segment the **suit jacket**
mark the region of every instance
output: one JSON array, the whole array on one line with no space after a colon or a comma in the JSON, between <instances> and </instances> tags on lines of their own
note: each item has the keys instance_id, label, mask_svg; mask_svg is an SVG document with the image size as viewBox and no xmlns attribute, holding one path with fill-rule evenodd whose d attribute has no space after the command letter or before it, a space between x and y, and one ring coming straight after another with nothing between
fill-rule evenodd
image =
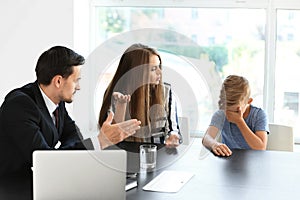
<instances>
[{"instance_id":1,"label":"suit jacket","mask_svg":"<svg viewBox=\"0 0 300 200\"><path fill-rule=\"evenodd\" d=\"M78 128L75 123L70 117L65 107L65 102L59 102L59 126L57 129L49 113L39 88L37 82L33 82L12 91L7 95L0 109L0 176L9 173L14 173L22 171L30 171L32 164L32 154L34 150L50 150L54 148L58 141L62 142L59 149L91 149L94 148L90 139L82 140L82 136Z\"/></svg>"}]
</instances>

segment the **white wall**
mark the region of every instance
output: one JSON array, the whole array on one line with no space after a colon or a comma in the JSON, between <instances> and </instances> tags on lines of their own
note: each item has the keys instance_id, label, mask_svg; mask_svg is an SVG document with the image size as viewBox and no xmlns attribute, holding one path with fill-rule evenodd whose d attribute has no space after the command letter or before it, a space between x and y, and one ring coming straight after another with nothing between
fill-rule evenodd
<instances>
[{"instance_id":1,"label":"white wall","mask_svg":"<svg viewBox=\"0 0 300 200\"><path fill-rule=\"evenodd\" d=\"M63 45L73 49L73 0L2 0L0 3L0 58L0 103L1 105L6 94L12 89L24 85L25 83L35 81L35 66L38 58L42 52L55 45Z\"/></svg>"}]
</instances>

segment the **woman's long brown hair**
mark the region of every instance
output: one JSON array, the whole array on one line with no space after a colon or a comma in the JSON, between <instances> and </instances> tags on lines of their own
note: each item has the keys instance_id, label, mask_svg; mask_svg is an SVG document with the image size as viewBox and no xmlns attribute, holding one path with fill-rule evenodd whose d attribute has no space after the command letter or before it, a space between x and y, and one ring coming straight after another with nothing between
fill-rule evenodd
<instances>
[{"instance_id":1,"label":"woman's long brown hair","mask_svg":"<svg viewBox=\"0 0 300 200\"><path fill-rule=\"evenodd\" d=\"M154 55L158 56L160 63L160 69L161 67L161 58L156 50L147 46L140 44L134 44L125 51L120 60L118 67L114 76L108 87L105 92L101 109L98 122L98 126L100 127L106 119L108 111L113 103L112 94L114 92L120 92L124 94L131 94L131 100L126 110L125 120L132 119L137 119L141 121L141 126L142 128L140 132L144 132L142 137L149 137L145 135L147 135L151 132L151 128L150 109L152 105L159 105L163 106L164 99L163 90L163 86L161 82L162 76L158 85L154 85L150 84L149 75L149 69L150 56ZM155 112L158 114L164 111L159 110ZM135 139L136 141L140 139Z\"/></svg>"}]
</instances>

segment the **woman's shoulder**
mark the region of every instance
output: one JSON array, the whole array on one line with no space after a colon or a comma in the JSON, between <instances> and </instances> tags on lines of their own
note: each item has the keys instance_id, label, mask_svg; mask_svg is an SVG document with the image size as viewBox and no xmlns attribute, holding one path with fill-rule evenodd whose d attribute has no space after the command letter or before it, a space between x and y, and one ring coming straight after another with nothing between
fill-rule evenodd
<instances>
[{"instance_id":1,"label":"woman's shoulder","mask_svg":"<svg viewBox=\"0 0 300 200\"><path fill-rule=\"evenodd\" d=\"M171 84L166 82L163 82L163 86L167 88L171 88Z\"/></svg>"},{"instance_id":2,"label":"woman's shoulder","mask_svg":"<svg viewBox=\"0 0 300 200\"><path fill-rule=\"evenodd\" d=\"M169 96L169 93L171 93L171 84L164 82L163 81L163 86L162 84L164 93L165 96Z\"/></svg>"}]
</instances>

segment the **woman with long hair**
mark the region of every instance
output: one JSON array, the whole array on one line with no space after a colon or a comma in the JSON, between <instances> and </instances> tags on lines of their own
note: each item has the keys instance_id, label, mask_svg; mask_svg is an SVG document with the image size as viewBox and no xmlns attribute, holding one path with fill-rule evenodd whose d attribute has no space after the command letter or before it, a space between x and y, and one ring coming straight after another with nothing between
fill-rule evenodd
<instances>
[{"instance_id":1,"label":"woman with long hair","mask_svg":"<svg viewBox=\"0 0 300 200\"><path fill-rule=\"evenodd\" d=\"M154 49L142 44L133 44L125 51L120 60L117 70L104 95L99 117L98 125L101 127L106 118L108 111L112 111L115 113L113 122L116 123L126 120L135 118L141 121L141 129L136 132L133 136L127 138L125 141L157 143L165 143L167 147L177 147L181 142L181 135L179 129L177 116L175 99L173 98L170 84L164 83L162 81L162 63L161 58L157 51Z\"/></svg>"}]
</instances>

